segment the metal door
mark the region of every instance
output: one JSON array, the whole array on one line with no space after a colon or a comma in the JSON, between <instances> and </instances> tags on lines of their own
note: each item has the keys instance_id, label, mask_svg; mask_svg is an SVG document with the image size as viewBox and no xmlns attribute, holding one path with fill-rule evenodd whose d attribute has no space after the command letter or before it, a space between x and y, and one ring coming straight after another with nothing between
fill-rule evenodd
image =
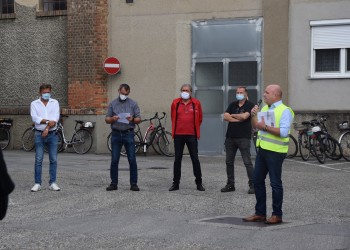
<instances>
[{"instance_id":1,"label":"metal door","mask_svg":"<svg viewBox=\"0 0 350 250\"><path fill-rule=\"evenodd\" d=\"M247 86L249 99L256 103L258 98L261 94L261 33L262 19L238 19L240 20L202 21L192 22L192 83L195 97L201 101L203 110L203 122L201 128L201 138L199 142L199 150L200 154L224 154L224 143L227 124L223 120L223 114L229 103L235 100L235 91L238 86Z\"/></svg>"}]
</instances>

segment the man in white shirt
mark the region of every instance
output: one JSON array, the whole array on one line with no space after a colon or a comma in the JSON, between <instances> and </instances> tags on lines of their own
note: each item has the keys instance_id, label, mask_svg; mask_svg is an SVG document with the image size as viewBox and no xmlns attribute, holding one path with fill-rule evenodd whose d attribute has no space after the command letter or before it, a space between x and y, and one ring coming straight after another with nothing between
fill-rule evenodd
<instances>
[{"instance_id":1,"label":"man in white shirt","mask_svg":"<svg viewBox=\"0 0 350 250\"><path fill-rule=\"evenodd\" d=\"M31 114L32 120L35 124L35 149L36 153L35 158L35 184L31 190L32 192L36 192L41 190L41 186L42 182L41 178L42 172L42 165L44 154L44 145L46 144L48 149L50 166L49 169L50 180L49 181L49 189L55 191L60 191L60 189L56 183L57 157L57 153L58 137L55 130L60 116L60 109L59 104L57 100L51 98L51 88L52 88L50 84L42 84L39 89L40 97L39 99L35 100L31 103Z\"/></svg>"}]
</instances>

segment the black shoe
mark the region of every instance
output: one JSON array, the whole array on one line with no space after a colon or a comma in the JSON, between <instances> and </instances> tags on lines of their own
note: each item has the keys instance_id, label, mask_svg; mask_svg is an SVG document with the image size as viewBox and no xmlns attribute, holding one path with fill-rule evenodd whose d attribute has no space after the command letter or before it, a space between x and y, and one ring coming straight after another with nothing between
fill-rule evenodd
<instances>
[{"instance_id":1,"label":"black shoe","mask_svg":"<svg viewBox=\"0 0 350 250\"><path fill-rule=\"evenodd\" d=\"M197 190L201 191L205 191L205 189L202 184L197 184Z\"/></svg>"},{"instance_id":2,"label":"black shoe","mask_svg":"<svg viewBox=\"0 0 350 250\"><path fill-rule=\"evenodd\" d=\"M116 184L111 184L105 189L108 191L118 190L118 185Z\"/></svg>"},{"instance_id":3,"label":"black shoe","mask_svg":"<svg viewBox=\"0 0 350 250\"><path fill-rule=\"evenodd\" d=\"M179 184L174 184L170 187L169 191L174 191L179 190Z\"/></svg>"},{"instance_id":4,"label":"black shoe","mask_svg":"<svg viewBox=\"0 0 350 250\"><path fill-rule=\"evenodd\" d=\"M221 189L221 192L231 192L235 191L235 187L236 186L232 185L227 184L224 188Z\"/></svg>"},{"instance_id":5,"label":"black shoe","mask_svg":"<svg viewBox=\"0 0 350 250\"><path fill-rule=\"evenodd\" d=\"M254 186L250 186L248 192L248 194L255 194L255 191Z\"/></svg>"},{"instance_id":6,"label":"black shoe","mask_svg":"<svg viewBox=\"0 0 350 250\"><path fill-rule=\"evenodd\" d=\"M137 184L132 184L130 190L135 191L140 191L140 190Z\"/></svg>"}]
</instances>

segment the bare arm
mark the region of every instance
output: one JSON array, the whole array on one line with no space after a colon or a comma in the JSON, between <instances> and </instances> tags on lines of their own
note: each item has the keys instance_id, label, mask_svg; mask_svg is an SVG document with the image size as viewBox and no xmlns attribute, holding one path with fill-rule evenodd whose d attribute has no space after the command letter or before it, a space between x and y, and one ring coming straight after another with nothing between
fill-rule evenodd
<instances>
[{"instance_id":1,"label":"bare arm","mask_svg":"<svg viewBox=\"0 0 350 250\"><path fill-rule=\"evenodd\" d=\"M111 117L107 117L105 118L105 122L108 124L112 124L113 123L119 119L119 117L115 115L116 116Z\"/></svg>"},{"instance_id":2,"label":"bare arm","mask_svg":"<svg viewBox=\"0 0 350 250\"><path fill-rule=\"evenodd\" d=\"M239 120L231 116L232 115L226 112L224 114L224 120L228 122L239 122Z\"/></svg>"}]
</instances>

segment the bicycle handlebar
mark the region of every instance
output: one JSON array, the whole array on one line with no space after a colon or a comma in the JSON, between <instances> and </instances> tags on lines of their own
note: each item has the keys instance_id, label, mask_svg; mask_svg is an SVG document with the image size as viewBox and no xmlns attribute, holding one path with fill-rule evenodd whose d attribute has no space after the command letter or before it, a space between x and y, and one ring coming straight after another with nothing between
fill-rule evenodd
<instances>
[{"instance_id":1,"label":"bicycle handlebar","mask_svg":"<svg viewBox=\"0 0 350 250\"><path fill-rule=\"evenodd\" d=\"M147 121L151 121L155 119L161 120L165 118L166 116L166 112L162 112L163 114L163 116L161 117L158 116L158 112L156 112L154 116L148 119L145 119L141 120L141 123Z\"/></svg>"}]
</instances>

